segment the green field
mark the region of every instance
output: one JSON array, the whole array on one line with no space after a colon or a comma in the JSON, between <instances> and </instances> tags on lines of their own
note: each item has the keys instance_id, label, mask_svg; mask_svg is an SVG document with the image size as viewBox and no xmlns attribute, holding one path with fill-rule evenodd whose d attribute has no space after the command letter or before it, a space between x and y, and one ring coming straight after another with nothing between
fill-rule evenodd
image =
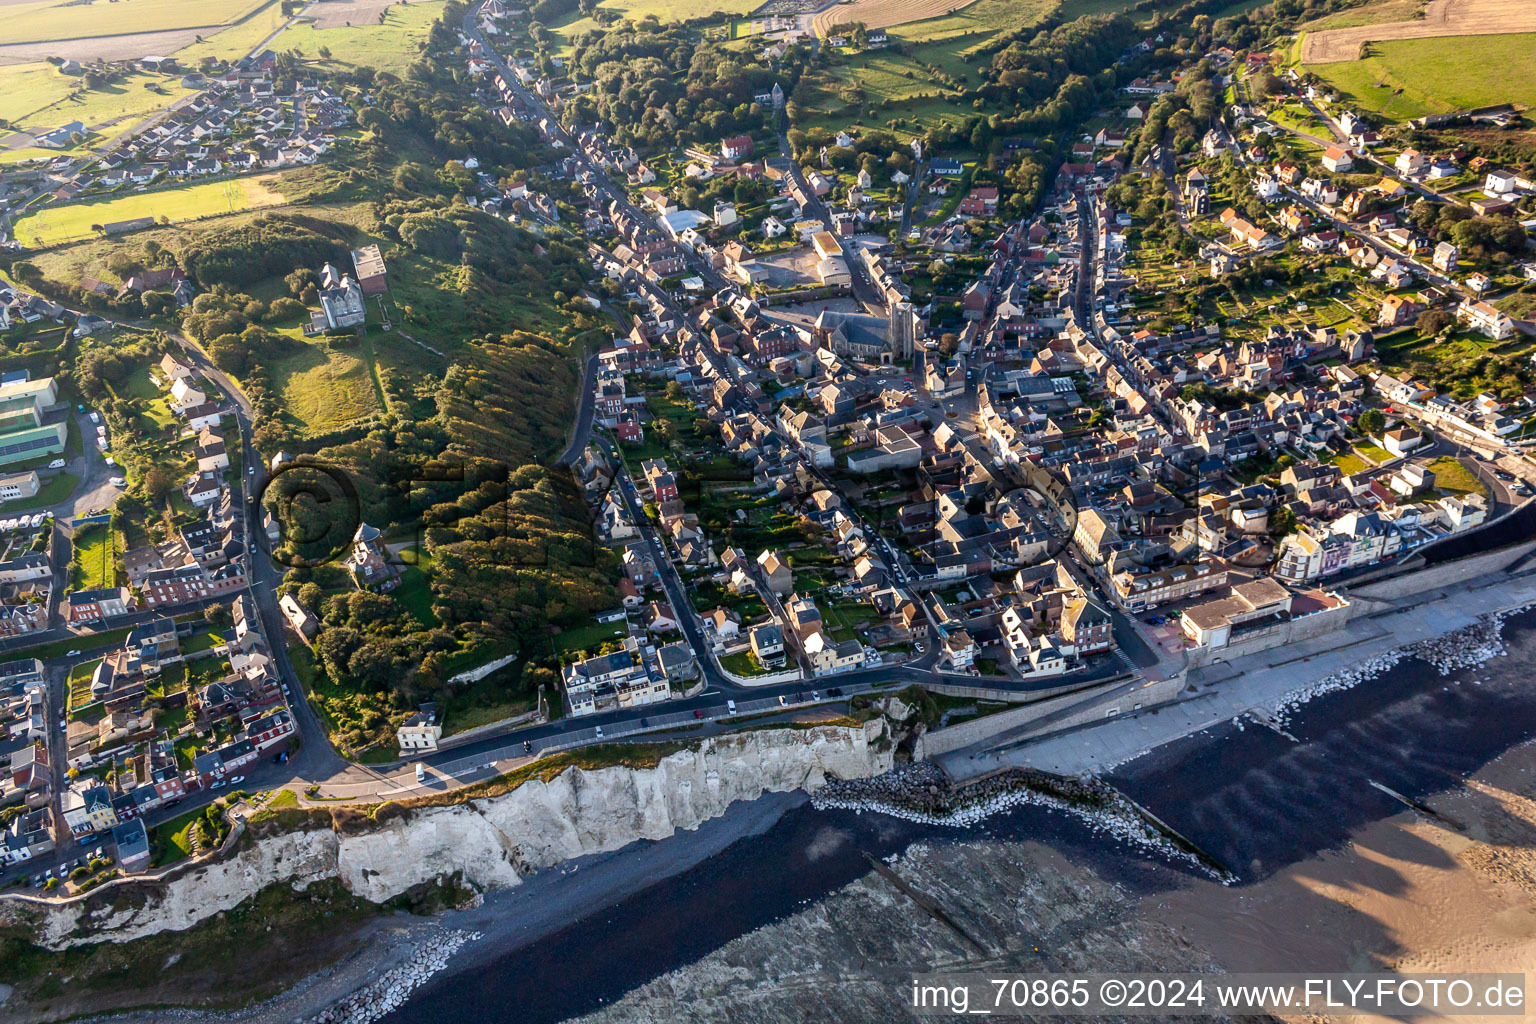
<instances>
[{"instance_id":1,"label":"green field","mask_svg":"<svg viewBox=\"0 0 1536 1024\"><path fill-rule=\"evenodd\" d=\"M249 13L241 20L213 34L205 35L203 41L190 43L174 54L184 66L196 66L205 56L223 60L232 60L248 55L280 28L289 19L282 13L280 0L267 0L262 6Z\"/></svg>"},{"instance_id":2,"label":"green field","mask_svg":"<svg viewBox=\"0 0 1536 1024\"><path fill-rule=\"evenodd\" d=\"M279 360L272 368L273 377L286 408L308 432L321 432L330 430L381 410L368 364L352 353L312 344L303 351Z\"/></svg>"},{"instance_id":3,"label":"green field","mask_svg":"<svg viewBox=\"0 0 1536 1024\"><path fill-rule=\"evenodd\" d=\"M1363 60L1307 66L1308 70L1330 82L1357 106L1394 119L1408 119L1426 114L1503 103L1536 106L1536 33L1419 39L1371 43L1372 55ZM1469 68L1498 68L1498 74L1469 73Z\"/></svg>"},{"instance_id":4,"label":"green field","mask_svg":"<svg viewBox=\"0 0 1536 1024\"><path fill-rule=\"evenodd\" d=\"M562 16L546 27L551 35L558 41L551 46L552 56L567 57L573 55L575 38L584 32L600 27L593 18L583 15L579 9Z\"/></svg>"},{"instance_id":5,"label":"green field","mask_svg":"<svg viewBox=\"0 0 1536 1024\"><path fill-rule=\"evenodd\" d=\"M77 530L73 538L73 553L72 577L76 590L92 590L116 585L114 542L114 532L109 525L97 524Z\"/></svg>"},{"instance_id":6,"label":"green field","mask_svg":"<svg viewBox=\"0 0 1536 1024\"><path fill-rule=\"evenodd\" d=\"M317 58L321 47L327 48L334 62L355 66L365 65L401 75L416 60L433 24L441 15L443 3L432 1L387 7L383 23L317 29L313 24L301 24L285 29L271 45L278 50L297 50L304 58Z\"/></svg>"},{"instance_id":7,"label":"green field","mask_svg":"<svg viewBox=\"0 0 1536 1024\"><path fill-rule=\"evenodd\" d=\"M283 203L285 199L275 186L280 179L275 174L182 186L81 203L51 207L25 217L16 224L16 239L39 247L90 238L98 235L92 226L150 216L177 222Z\"/></svg>"},{"instance_id":8,"label":"green field","mask_svg":"<svg viewBox=\"0 0 1536 1024\"><path fill-rule=\"evenodd\" d=\"M95 0L91 2L47 0L41 2L0 5L0 38L9 43L44 42L98 37L127 31L148 32L229 24L245 16L264 0L201 0L195 4L180 0Z\"/></svg>"}]
</instances>

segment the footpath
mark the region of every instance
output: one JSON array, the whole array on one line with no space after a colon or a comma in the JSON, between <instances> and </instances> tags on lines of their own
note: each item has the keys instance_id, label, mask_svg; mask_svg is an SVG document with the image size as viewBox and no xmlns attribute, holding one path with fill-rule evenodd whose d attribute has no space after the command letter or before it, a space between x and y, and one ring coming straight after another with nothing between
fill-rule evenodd
<instances>
[{"instance_id":1,"label":"footpath","mask_svg":"<svg viewBox=\"0 0 1536 1024\"><path fill-rule=\"evenodd\" d=\"M1285 699L1334 674L1353 669L1402 646L1464 629L1488 614L1536 603L1536 570L1515 577L1498 573L1409 598L1387 609L1363 615L1333 634L1261 652L1191 672L1185 694L1177 701L1069 731L983 750L985 743L948 753L936 758L952 778L966 778L1010 766L1036 768L1068 775L1101 773L1169 743L1251 712L1263 719Z\"/></svg>"}]
</instances>

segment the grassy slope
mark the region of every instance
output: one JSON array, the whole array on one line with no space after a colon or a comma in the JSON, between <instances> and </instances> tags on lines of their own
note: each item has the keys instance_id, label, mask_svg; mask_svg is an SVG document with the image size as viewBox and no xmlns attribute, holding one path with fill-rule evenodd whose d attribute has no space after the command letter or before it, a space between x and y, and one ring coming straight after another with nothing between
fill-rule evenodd
<instances>
[{"instance_id":1,"label":"grassy slope","mask_svg":"<svg viewBox=\"0 0 1536 1024\"><path fill-rule=\"evenodd\" d=\"M1405 40L1372 44L1373 55L1364 60L1308 66L1310 70L1329 81L1361 107L1390 118L1405 119L1424 114L1508 102L1529 106L1536 105L1536 33ZM1468 73L1471 68L1499 68L1499 74Z\"/></svg>"},{"instance_id":2,"label":"grassy slope","mask_svg":"<svg viewBox=\"0 0 1536 1024\"><path fill-rule=\"evenodd\" d=\"M319 344L312 344L300 353L282 358L272 369L287 408L309 431L318 433L329 430L380 410L367 363L351 352L329 349Z\"/></svg>"},{"instance_id":3,"label":"grassy slope","mask_svg":"<svg viewBox=\"0 0 1536 1024\"><path fill-rule=\"evenodd\" d=\"M174 223L281 203L285 199L275 186L282 179L277 175L265 175L260 177L201 183L64 206L53 206L24 218L16 224L16 239L30 244L47 245L93 237L92 225L152 216L169 218Z\"/></svg>"},{"instance_id":4,"label":"grassy slope","mask_svg":"<svg viewBox=\"0 0 1536 1024\"><path fill-rule=\"evenodd\" d=\"M192 91L180 87L179 77L137 72L118 82L87 90L81 78L62 74L45 61L0 66L0 118L35 132L49 130L77 120L91 127L128 117L141 117L164 107ZM148 85L156 85L161 91L152 91ZM50 156L57 155L57 151L46 151Z\"/></svg>"}]
</instances>

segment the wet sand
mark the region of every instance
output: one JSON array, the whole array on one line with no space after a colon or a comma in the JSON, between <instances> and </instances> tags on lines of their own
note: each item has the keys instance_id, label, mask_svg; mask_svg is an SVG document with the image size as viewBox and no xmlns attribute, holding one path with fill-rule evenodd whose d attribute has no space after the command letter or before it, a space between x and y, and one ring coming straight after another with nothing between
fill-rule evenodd
<instances>
[{"instance_id":1,"label":"wet sand","mask_svg":"<svg viewBox=\"0 0 1536 1024\"><path fill-rule=\"evenodd\" d=\"M1230 890L1198 883L1182 891L1149 898L1144 911L1176 921L1181 936L1198 947L1221 950L1222 965L1231 972L1296 970L1436 972L1471 971L1524 972L1536 978L1536 799L1536 743L1525 743L1493 761L1462 786L1420 801L1465 828L1464 833L1419 813L1408 810L1360 829L1347 845L1294 864L1253 885Z\"/></svg>"}]
</instances>

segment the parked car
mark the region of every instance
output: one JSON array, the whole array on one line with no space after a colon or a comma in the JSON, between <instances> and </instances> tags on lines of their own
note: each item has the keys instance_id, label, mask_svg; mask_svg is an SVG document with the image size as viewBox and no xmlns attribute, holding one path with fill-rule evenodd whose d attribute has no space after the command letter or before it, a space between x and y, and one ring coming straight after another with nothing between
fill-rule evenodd
<instances>
[{"instance_id":1,"label":"parked car","mask_svg":"<svg viewBox=\"0 0 1536 1024\"><path fill-rule=\"evenodd\" d=\"M77 649L71 650L66 653L66 657L75 657L80 655L81 651Z\"/></svg>"},{"instance_id":2,"label":"parked car","mask_svg":"<svg viewBox=\"0 0 1536 1024\"><path fill-rule=\"evenodd\" d=\"M66 459L59 458L51 461L48 465L48 469L61 469L65 467L66 463Z\"/></svg>"},{"instance_id":3,"label":"parked car","mask_svg":"<svg viewBox=\"0 0 1536 1024\"><path fill-rule=\"evenodd\" d=\"M596 738L603 738L604 736L603 728L599 725L595 727L595 734Z\"/></svg>"},{"instance_id":4,"label":"parked car","mask_svg":"<svg viewBox=\"0 0 1536 1024\"><path fill-rule=\"evenodd\" d=\"M700 709L694 709L693 716L697 719L704 719L704 712Z\"/></svg>"}]
</instances>

